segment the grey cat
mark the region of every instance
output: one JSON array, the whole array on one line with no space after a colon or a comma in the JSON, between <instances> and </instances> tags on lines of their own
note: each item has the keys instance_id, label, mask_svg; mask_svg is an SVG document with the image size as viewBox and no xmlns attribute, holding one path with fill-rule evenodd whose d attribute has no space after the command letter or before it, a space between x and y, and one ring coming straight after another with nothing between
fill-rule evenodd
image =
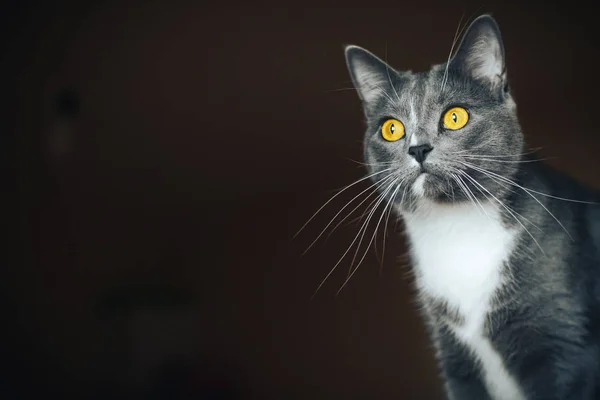
<instances>
[{"instance_id":1,"label":"grey cat","mask_svg":"<svg viewBox=\"0 0 600 400\"><path fill-rule=\"evenodd\" d=\"M367 127L364 143L364 157L371 177L377 184L380 194L403 220L420 301L450 399L505 399L600 399L600 219L599 194L550 168L525 151L524 138L517 118L516 105L507 82L504 50L499 29L493 18L483 14L469 25L452 59L425 72L397 71L368 51L356 46L346 46L345 55L352 80L363 105Z\"/></svg>"}]
</instances>

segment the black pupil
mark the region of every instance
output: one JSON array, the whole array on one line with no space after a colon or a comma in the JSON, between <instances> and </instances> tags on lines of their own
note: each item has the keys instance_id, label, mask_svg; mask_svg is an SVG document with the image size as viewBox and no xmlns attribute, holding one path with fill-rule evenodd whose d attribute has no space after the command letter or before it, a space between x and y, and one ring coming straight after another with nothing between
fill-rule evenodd
<instances>
[{"instance_id":1,"label":"black pupil","mask_svg":"<svg viewBox=\"0 0 600 400\"><path fill-rule=\"evenodd\" d=\"M395 126L393 123L390 127L390 131L393 135L395 130Z\"/></svg>"},{"instance_id":2,"label":"black pupil","mask_svg":"<svg viewBox=\"0 0 600 400\"><path fill-rule=\"evenodd\" d=\"M457 122L457 117L456 113L452 113L452 118L454 122Z\"/></svg>"}]
</instances>

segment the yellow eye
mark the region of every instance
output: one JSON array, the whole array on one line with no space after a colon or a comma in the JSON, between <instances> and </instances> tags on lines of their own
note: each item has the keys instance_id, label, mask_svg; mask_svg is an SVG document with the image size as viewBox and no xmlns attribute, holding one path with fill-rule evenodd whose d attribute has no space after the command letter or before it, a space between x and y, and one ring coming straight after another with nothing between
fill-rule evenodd
<instances>
[{"instance_id":1,"label":"yellow eye","mask_svg":"<svg viewBox=\"0 0 600 400\"><path fill-rule=\"evenodd\" d=\"M382 135L384 139L391 142L399 140L403 138L405 134L405 129L403 124L399 121L395 119L390 119L385 121L381 128L382 132Z\"/></svg>"},{"instance_id":2,"label":"yellow eye","mask_svg":"<svg viewBox=\"0 0 600 400\"><path fill-rule=\"evenodd\" d=\"M457 130L463 128L467 123L469 119L469 115L466 109L459 107L453 107L444 114L443 119L444 127L451 130Z\"/></svg>"}]
</instances>

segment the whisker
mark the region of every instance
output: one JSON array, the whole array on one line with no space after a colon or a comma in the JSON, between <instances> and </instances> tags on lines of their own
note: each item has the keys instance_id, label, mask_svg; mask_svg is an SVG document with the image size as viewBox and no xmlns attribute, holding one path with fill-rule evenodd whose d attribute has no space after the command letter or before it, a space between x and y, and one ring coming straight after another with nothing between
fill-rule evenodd
<instances>
[{"instance_id":1,"label":"whisker","mask_svg":"<svg viewBox=\"0 0 600 400\"><path fill-rule=\"evenodd\" d=\"M528 223L542 233L543 233L542 229L540 228L535 224L527 218L520 214L515 210L511 207L505 204L504 205L509 209ZM475 186L482 195L489 201L489 196L487 196L484 192L483 193L479 187L480 186ZM460 173L463 173L463 171L458 170L454 169ZM474 178L469 175L469 177L473 180L477 180Z\"/></svg>"},{"instance_id":2,"label":"whisker","mask_svg":"<svg viewBox=\"0 0 600 400\"><path fill-rule=\"evenodd\" d=\"M536 197L531 194L529 189L523 187L511 180L502 176L486 170L482 168L474 166L471 166L472 169L478 170L483 173L486 173L492 176L496 176L497 178L502 180L509 184L521 189L537 202L541 206L546 210L551 217L558 223L569 237L573 240L573 238L564 226L550 210L540 201ZM532 191L531 192L537 193L539 192ZM553 197L552 195L547 197Z\"/></svg>"},{"instance_id":3,"label":"whisker","mask_svg":"<svg viewBox=\"0 0 600 400\"><path fill-rule=\"evenodd\" d=\"M520 157L532 154L539 151L543 149L543 147L535 147L537 148L532 148L527 151L522 153L502 155L496 154L471 154L471 155L487 157L488 158L497 158L516 157ZM450 154L462 155L467 152L475 150L473 149L463 149L465 150L461 150L454 152Z\"/></svg>"},{"instance_id":4,"label":"whisker","mask_svg":"<svg viewBox=\"0 0 600 400\"><path fill-rule=\"evenodd\" d=\"M316 215L334 199L346 190L363 181L377 175L391 170L391 167L381 171L368 175L345 187L333 196L313 214L303 226L299 230L293 237L294 238L313 220Z\"/></svg>"},{"instance_id":5,"label":"whisker","mask_svg":"<svg viewBox=\"0 0 600 400\"><path fill-rule=\"evenodd\" d=\"M515 210L511 207L505 204L504 205L504 206L511 210L514 213L520 217L539 231L543 233L543 232L540 228L527 218L520 214ZM489 201L489 197L483 192L480 190L479 186L475 186L482 195ZM469 175L469 178L476 181L475 178L474 178ZM465 171L456 170L460 173L462 173Z\"/></svg>"},{"instance_id":6,"label":"whisker","mask_svg":"<svg viewBox=\"0 0 600 400\"><path fill-rule=\"evenodd\" d=\"M367 219L355 237L346 250L334 266L324 278L319 285L311 297L311 299L314 298L314 297L326 281L336 269L341 262L346 256L356 241L357 241L360 234L364 228L365 228L369 221L369 219Z\"/></svg>"},{"instance_id":7,"label":"whisker","mask_svg":"<svg viewBox=\"0 0 600 400\"><path fill-rule=\"evenodd\" d=\"M349 158L345 158L350 161L358 164L364 166L377 166L375 167L387 166L395 163L395 161L386 162L376 163L366 163Z\"/></svg>"},{"instance_id":8,"label":"whisker","mask_svg":"<svg viewBox=\"0 0 600 400\"><path fill-rule=\"evenodd\" d=\"M370 207L377 201L377 197L376 199L371 201L372 202L367 205L365 212L364 212L360 215L348 221L347 225L345 226L350 225L358 221L361 221L371 209ZM328 236L329 237L334 230L347 218L360 206L360 204L352 210L342 221L338 222L338 225L332 229ZM406 188L403 190L406 191ZM364 201L360 203L364 203Z\"/></svg>"},{"instance_id":9,"label":"whisker","mask_svg":"<svg viewBox=\"0 0 600 400\"><path fill-rule=\"evenodd\" d=\"M404 188L400 203L402 205L404 201L406 193L407 188L408 190L408 185ZM396 223L398 221L397 219ZM396 225L397 227L397 224Z\"/></svg>"},{"instance_id":10,"label":"whisker","mask_svg":"<svg viewBox=\"0 0 600 400\"><path fill-rule=\"evenodd\" d=\"M365 189L357 195L350 200L346 205L339 210L331 220L319 234L302 254L303 255L307 253L310 249L319 239L324 233L327 229L343 211L345 209L351 204L359 197L366 192L372 188L380 184L382 184L378 187L382 186L394 177L392 175L388 175L388 176L376 182ZM367 198L371 196L369 195ZM380 182L385 181L382 183Z\"/></svg>"},{"instance_id":11,"label":"whisker","mask_svg":"<svg viewBox=\"0 0 600 400\"><path fill-rule=\"evenodd\" d=\"M469 179L475 184L480 187L484 190L502 206L522 227L528 234L536 244L542 253L545 255L544 251L538 242L532 234L506 205L501 201L482 185L464 171L461 171L462 174Z\"/></svg>"},{"instance_id":12,"label":"whisker","mask_svg":"<svg viewBox=\"0 0 600 400\"><path fill-rule=\"evenodd\" d=\"M464 184L465 188L470 195L471 197L479 206L484 215L485 215L489 218L488 219L490 218L482 204L481 204L472 191L469 187L467 183L459 176L459 180Z\"/></svg>"},{"instance_id":13,"label":"whisker","mask_svg":"<svg viewBox=\"0 0 600 400\"><path fill-rule=\"evenodd\" d=\"M522 163L528 163L539 162L558 158L556 157L548 157L539 159L531 160L503 160L484 157L476 156L460 156L463 158L474 160L493 162L500 163L513 163L517 164Z\"/></svg>"},{"instance_id":14,"label":"whisker","mask_svg":"<svg viewBox=\"0 0 600 400\"><path fill-rule=\"evenodd\" d=\"M348 221L346 222L348 223L343 226L348 226L360 221L365 217L365 213L359 215L352 219ZM328 236L325 240L329 240L328 239L332 233L336 229L343 223L345 219L341 221L333 228L332 228ZM367 210L371 205L373 202L368 205L367 206ZM348 213L350 214L344 218L348 218L348 216L352 213Z\"/></svg>"},{"instance_id":15,"label":"whisker","mask_svg":"<svg viewBox=\"0 0 600 400\"><path fill-rule=\"evenodd\" d=\"M465 182L460 179L464 184L467 190L469 190L469 192L471 192L472 197L476 200L482 210L489 220L491 220L491 218L489 214L488 214L483 206L476 197ZM482 194L481 190L479 190ZM477 185L476 187L478 188ZM460 174L460 171L459 172Z\"/></svg>"},{"instance_id":16,"label":"whisker","mask_svg":"<svg viewBox=\"0 0 600 400\"><path fill-rule=\"evenodd\" d=\"M392 204L388 202L387 206L384 208L378 221L373 234L362 257L352 272L347 278L340 288L336 293L336 297L349 281L360 266L365 258L372 243L374 239L376 233L379 227L384 215L385 215L386 207ZM391 196L395 196L401 186L396 186L396 188ZM365 231L366 233L366 228Z\"/></svg>"},{"instance_id":17,"label":"whisker","mask_svg":"<svg viewBox=\"0 0 600 400\"><path fill-rule=\"evenodd\" d=\"M554 199L566 201L578 203L585 204L595 205L600 204L599 202L579 200L566 198L555 196L545 193L544 193L531 189L520 186L507 178L494 174L495 175L513 185L525 191L537 194ZM465 166L467 163L469 167L474 167L474 165L465 162ZM493 174L491 171L486 171Z\"/></svg>"},{"instance_id":18,"label":"whisker","mask_svg":"<svg viewBox=\"0 0 600 400\"><path fill-rule=\"evenodd\" d=\"M474 187L483 195L485 199L489 201L489 199L487 195L483 192L482 193L481 189L477 186ZM487 213L486 211L487 218L491 220L491 217ZM456 169L454 169L460 173L461 173L461 171Z\"/></svg>"},{"instance_id":19,"label":"whisker","mask_svg":"<svg viewBox=\"0 0 600 400\"><path fill-rule=\"evenodd\" d=\"M358 91L358 89L356 87L352 86L350 87L345 87L329 89L325 89L322 91L327 92L331 92L344 91L349 90ZM376 85L382 83L386 83L383 81L380 81L372 83L372 85ZM348 83L352 83L352 80L347 80L349 81L341 82L340 84Z\"/></svg>"},{"instance_id":20,"label":"whisker","mask_svg":"<svg viewBox=\"0 0 600 400\"><path fill-rule=\"evenodd\" d=\"M390 174L389 176L381 180L379 185L364 199L356 206L341 220L332 228L327 236L326 240L328 240L332 233L351 215L363 204L373 195L378 193L377 190L378 190L387 183L394 177ZM367 205L367 210L360 216L356 218L349 222L349 224L354 223L352 222L360 221L370 209L370 207L380 198L377 195L374 200L370 201L372 202ZM338 213L332 221L337 217ZM384 179L387 182L383 182ZM343 209L339 212L343 211Z\"/></svg>"},{"instance_id":21,"label":"whisker","mask_svg":"<svg viewBox=\"0 0 600 400\"><path fill-rule=\"evenodd\" d=\"M390 201L387 215L386 220L384 224L384 232L382 242L382 255L379 272L380 276L383 268L384 259L385 251L385 245L387 237L387 228L389 224L389 220L396 197L398 193L398 191L396 191ZM398 188L402 186L402 185L406 179L405 177L398 185ZM376 250L376 245L375 248Z\"/></svg>"},{"instance_id":22,"label":"whisker","mask_svg":"<svg viewBox=\"0 0 600 400\"><path fill-rule=\"evenodd\" d=\"M403 204L406 192L408 186L405 186L404 190L403 188L403 192L400 201L400 207ZM401 218L396 218L395 221L394 228L394 232L398 232L398 223L400 219Z\"/></svg>"},{"instance_id":23,"label":"whisker","mask_svg":"<svg viewBox=\"0 0 600 400\"><path fill-rule=\"evenodd\" d=\"M468 188L462 179L457 175L453 173L452 174L452 175L459 186L463 192L467 197L472 204L477 208L479 212L481 212L477 206L477 205L473 200L470 193Z\"/></svg>"},{"instance_id":24,"label":"whisker","mask_svg":"<svg viewBox=\"0 0 600 400\"><path fill-rule=\"evenodd\" d=\"M447 181L451 191L451 198L454 203L455 199L454 185L452 185L449 178L446 178L446 182ZM455 168L452 169L456 170Z\"/></svg>"},{"instance_id":25,"label":"whisker","mask_svg":"<svg viewBox=\"0 0 600 400\"><path fill-rule=\"evenodd\" d=\"M343 87L345 88L329 89L324 91L327 92L335 92L339 91L354 90L356 91L357 89L353 87Z\"/></svg>"},{"instance_id":26,"label":"whisker","mask_svg":"<svg viewBox=\"0 0 600 400\"><path fill-rule=\"evenodd\" d=\"M502 182L492 178L497 184L506 190L512 193L516 193L516 191L510 186ZM466 162L457 161L465 168L470 168L464 163ZM454 167L450 167L454 170L457 171L461 171L461 169Z\"/></svg>"},{"instance_id":27,"label":"whisker","mask_svg":"<svg viewBox=\"0 0 600 400\"><path fill-rule=\"evenodd\" d=\"M386 196L389 191L398 180L397 178L390 183L384 191L378 198L378 202L372 208L367 218L367 226L368 222ZM357 248L350 264L349 274L352 269L352 265L353 265L363 240L364 236L366 232L366 227L362 234L361 238L358 244Z\"/></svg>"}]
</instances>

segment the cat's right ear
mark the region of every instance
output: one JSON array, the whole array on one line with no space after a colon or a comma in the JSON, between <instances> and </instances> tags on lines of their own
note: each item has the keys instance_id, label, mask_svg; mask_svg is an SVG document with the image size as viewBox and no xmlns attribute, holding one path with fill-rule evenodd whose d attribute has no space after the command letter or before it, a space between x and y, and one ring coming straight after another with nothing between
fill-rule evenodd
<instances>
[{"instance_id":1,"label":"cat's right ear","mask_svg":"<svg viewBox=\"0 0 600 400\"><path fill-rule=\"evenodd\" d=\"M508 89L505 63L505 56L503 43L501 37L500 30L495 20L489 15L482 15L474 20L467 29L463 37L456 53L450 63L451 67L461 71L474 79L487 84L494 89L502 88L506 91Z\"/></svg>"},{"instance_id":2,"label":"cat's right ear","mask_svg":"<svg viewBox=\"0 0 600 400\"><path fill-rule=\"evenodd\" d=\"M371 103L381 95L385 86L389 86L391 77L395 72L389 65L370 52L360 47L348 44L345 48L346 63L353 83L362 101L367 104Z\"/></svg>"}]
</instances>

